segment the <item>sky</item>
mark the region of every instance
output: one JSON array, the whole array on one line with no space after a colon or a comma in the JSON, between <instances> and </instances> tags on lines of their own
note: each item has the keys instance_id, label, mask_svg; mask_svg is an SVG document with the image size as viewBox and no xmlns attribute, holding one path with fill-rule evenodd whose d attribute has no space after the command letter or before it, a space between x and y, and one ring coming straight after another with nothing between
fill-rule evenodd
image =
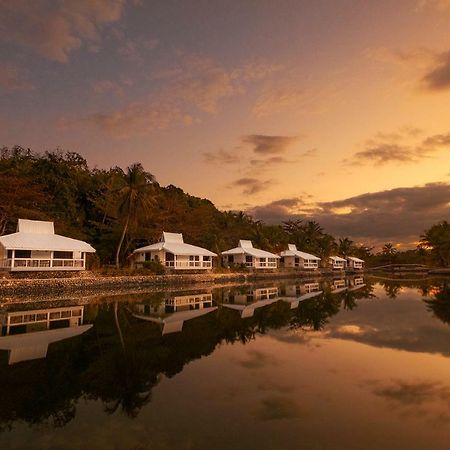
<instances>
[{"instance_id":1,"label":"sky","mask_svg":"<svg viewBox=\"0 0 450 450\"><path fill-rule=\"evenodd\" d=\"M332 234L375 245L390 241L404 248L414 247L425 228L450 216L450 0L229 0L154 0L0 0L0 145L19 145L40 152L57 148L81 153L93 168L125 167L138 160L163 185L173 184L196 196L208 198L221 209L243 210L268 223L279 223L290 218L315 219Z\"/></svg>"}]
</instances>

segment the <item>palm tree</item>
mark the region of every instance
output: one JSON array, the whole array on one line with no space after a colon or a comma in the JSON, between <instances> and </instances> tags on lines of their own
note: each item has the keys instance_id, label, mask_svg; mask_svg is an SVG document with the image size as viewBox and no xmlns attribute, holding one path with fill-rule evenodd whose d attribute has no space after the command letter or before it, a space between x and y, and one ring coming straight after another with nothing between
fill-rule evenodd
<instances>
[{"instance_id":1,"label":"palm tree","mask_svg":"<svg viewBox=\"0 0 450 450\"><path fill-rule=\"evenodd\" d=\"M425 234L421 236L421 240L419 246L421 248L430 249L432 255L439 264L447 268L450 264L450 223L444 221L434 225L429 229L425 231Z\"/></svg>"},{"instance_id":2,"label":"palm tree","mask_svg":"<svg viewBox=\"0 0 450 450\"><path fill-rule=\"evenodd\" d=\"M146 214L153 202L153 198L151 194L153 188L152 184L155 180L152 174L146 172L140 163L135 163L128 167L126 173L122 173L117 180L119 186L115 190L118 196L117 212L120 220L123 221L123 227L120 239L117 247L115 260L117 269L120 267L120 254L123 242L131 224L137 222L139 213Z\"/></svg>"},{"instance_id":3,"label":"palm tree","mask_svg":"<svg viewBox=\"0 0 450 450\"><path fill-rule=\"evenodd\" d=\"M354 242L347 237L343 238L339 238L338 250L341 255L345 257L346 256L351 255L349 254L353 251L354 243Z\"/></svg>"},{"instance_id":4,"label":"palm tree","mask_svg":"<svg viewBox=\"0 0 450 450\"><path fill-rule=\"evenodd\" d=\"M392 262L394 258L397 253L397 249L394 247L392 243L387 243L383 246L382 250L382 254L388 258L389 264L392 264Z\"/></svg>"}]
</instances>

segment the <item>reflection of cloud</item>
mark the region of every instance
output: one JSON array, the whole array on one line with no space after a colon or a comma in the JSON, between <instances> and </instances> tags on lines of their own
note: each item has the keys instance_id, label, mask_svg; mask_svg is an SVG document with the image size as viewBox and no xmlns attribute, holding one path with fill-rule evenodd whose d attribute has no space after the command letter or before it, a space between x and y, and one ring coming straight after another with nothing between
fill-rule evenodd
<instances>
[{"instance_id":1,"label":"reflection of cloud","mask_svg":"<svg viewBox=\"0 0 450 450\"><path fill-rule=\"evenodd\" d=\"M271 354L262 352L258 350L249 350L247 353L247 358L239 361L239 364L243 367L249 369L261 369L268 366L275 366L279 364L279 360Z\"/></svg>"},{"instance_id":2,"label":"reflection of cloud","mask_svg":"<svg viewBox=\"0 0 450 450\"><path fill-rule=\"evenodd\" d=\"M297 403L289 397L281 396L271 396L262 400L259 410L256 413L257 418L262 421L281 420L287 420L296 419L306 415L305 414Z\"/></svg>"},{"instance_id":3,"label":"reflection of cloud","mask_svg":"<svg viewBox=\"0 0 450 450\"><path fill-rule=\"evenodd\" d=\"M99 30L103 25L118 21L122 15L125 0L88 0L66 1L42 0L15 0L0 2L0 27L3 39L15 42L30 48L42 56L58 62L67 62L71 52L86 43L94 43L99 41Z\"/></svg>"},{"instance_id":4,"label":"reflection of cloud","mask_svg":"<svg viewBox=\"0 0 450 450\"><path fill-rule=\"evenodd\" d=\"M430 402L438 401L442 401L450 406L450 386L443 385L442 383L433 381L422 381L394 380L389 382L375 382L374 384L373 393L378 396L383 397L389 400L406 406L413 405L417 405Z\"/></svg>"}]
</instances>

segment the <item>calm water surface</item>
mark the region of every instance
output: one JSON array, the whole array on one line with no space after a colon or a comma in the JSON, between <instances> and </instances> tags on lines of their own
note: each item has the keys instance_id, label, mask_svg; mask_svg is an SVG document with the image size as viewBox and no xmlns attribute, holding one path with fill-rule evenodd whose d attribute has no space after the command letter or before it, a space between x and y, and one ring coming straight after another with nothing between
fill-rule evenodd
<instances>
[{"instance_id":1,"label":"calm water surface","mask_svg":"<svg viewBox=\"0 0 450 450\"><path fill-rule=\"evenodd\" d=\"M34 303L24 302L4 303L0 310L2 333L0 340L0 448L5 449L259 449L448 449L450 440L450 283L440 280L392 282L357 277L319 282L280 282L190 291L73 299Z\"/></svg>"}]
</instances>

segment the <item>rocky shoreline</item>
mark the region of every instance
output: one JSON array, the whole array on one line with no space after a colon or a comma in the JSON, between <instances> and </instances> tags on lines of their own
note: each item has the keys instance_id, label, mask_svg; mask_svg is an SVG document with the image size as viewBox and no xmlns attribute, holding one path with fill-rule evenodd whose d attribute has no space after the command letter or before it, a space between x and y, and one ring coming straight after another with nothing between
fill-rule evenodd
<instances>
[{"instance_id":1,"label":"rocky shoreline","mask_svg":"<svg viewBox=\"0 0 450 450\"><path fill-rule=\"evenodd\" d=\"M195 285L234 283L245 283L270 279L297 278L317 278L326 274L320 272L277 271L279 272L251 273L219 273L197 274L155 275L102 276L90 273L85 273L79 276L47 278L15 278L11 277L0 279L0 296L2 301L18 297L41 297L45 295L56 296L77 294L78 295L90 295L123 292L137 292Z\"/></svg>"}]
</instances>

